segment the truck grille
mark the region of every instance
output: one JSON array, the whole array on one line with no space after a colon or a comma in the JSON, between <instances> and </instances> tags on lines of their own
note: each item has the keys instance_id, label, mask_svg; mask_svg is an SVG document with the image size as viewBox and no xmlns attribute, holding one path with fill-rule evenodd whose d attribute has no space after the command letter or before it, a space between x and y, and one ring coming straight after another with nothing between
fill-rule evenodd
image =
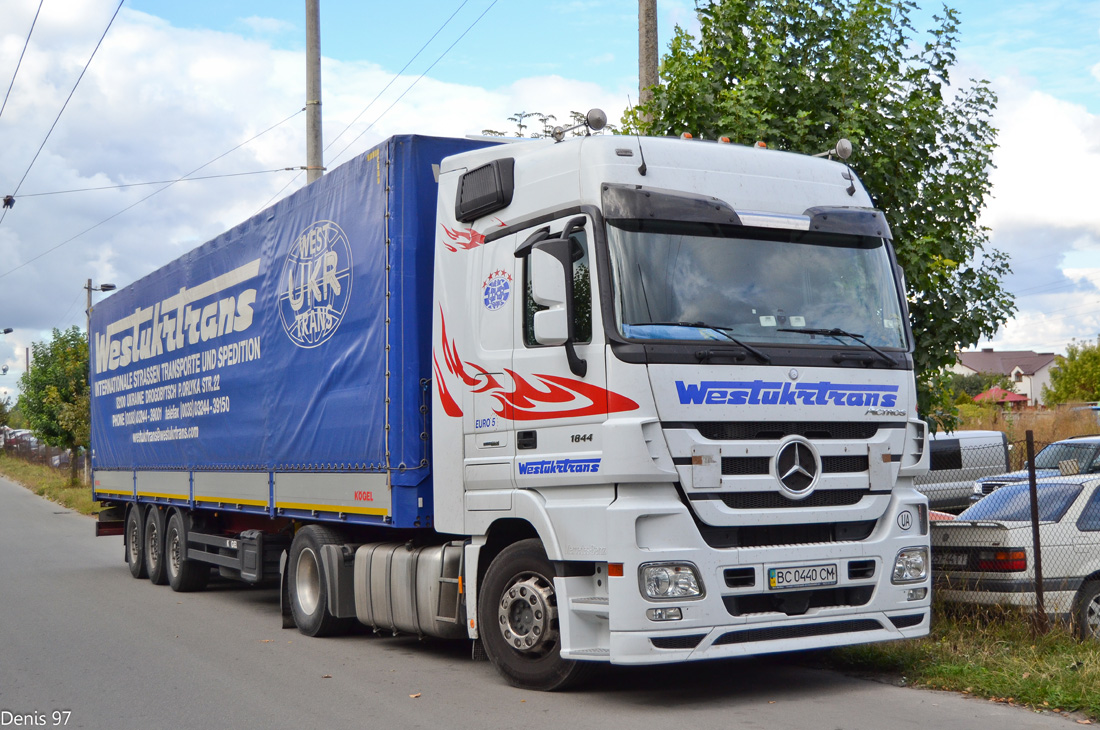
<instances>
[{"instance_id":1,"label":"truck grille","mask_svg":"<svg viewBox=\"0 0 1100 730\"><path fill-rule=\"evenodd\" d=\"M765 475L769 473L770 458L766 457L722 457L722 476ZM822 473L856 473L867 472L869 468L868 456L848 455L824 456L822 460Z\"/></svg>"},{"instance_id":2,"label":"truck grille","mask_svg":"<svg viewBox=\"0 0 1100 730\"><path fill-rule=\"evenodd\" d=\"M772 612L795 616L805 614L810 608L818 608L866 605L870 601L874 591L874 586L858 586L817 589L812 590L741 595L723 596L723 601L727 610L731 616Z\"/></svg>"},{"instance_id":3,"label":"truck grille","mask_svg":"<svg viewBox=\"0 0 1100 730\"><path fill-rule=\"evenodd\" d=\"M903 428L905 424L865 422L811 422L786 421L766 422L753 421L749 422L698 422L676 423L666 422L661 425L666 429L693 429L699 432L701 436L709 440L733 441L740 440L779 440L791 435L799 435L809 439L825 439L868 440L874 437L880 428Z\"/></svg>"},{"instance_id":4,"label":"truck grille","mask_svg":"<svg viewBox=\"0 0 1100 730\"><path fill-rule=\"evenodd\" d=\"M692 495L692 499L705 498L709 499L718 498L730 509L770 509L801 508L831 506L850 506L858 503L868 492L863 489L834 489L830 490L818 490L801 500L793 500L777 492L766 492L711 493L704 495Z\"/></svg>"},{"instance_id":5,"label":"truck grille","mask_svg":"<svg viewBox=\"0 0 1100 730\"><path fill-rule=\"evenodd\" d=\"M804 625L734 631L724 634L715 641L713 645L722 645L818 636L853 632L881 630L883 625L872 619L856 619L850 620Z\"/></svg>"},{"instance_id":6,"label":"truck grille","mask_svg":"<svg viewBox=\"0 0 1100 730\"><path fill-rule=\"evenodd\" d=\"M755 547L862 541L870 536L876 525L876 520L852 522L820 523L785 525L757 525L734 527L718 527L699 524L700 534L711 548Z\"/></svg>"}]
</instances>

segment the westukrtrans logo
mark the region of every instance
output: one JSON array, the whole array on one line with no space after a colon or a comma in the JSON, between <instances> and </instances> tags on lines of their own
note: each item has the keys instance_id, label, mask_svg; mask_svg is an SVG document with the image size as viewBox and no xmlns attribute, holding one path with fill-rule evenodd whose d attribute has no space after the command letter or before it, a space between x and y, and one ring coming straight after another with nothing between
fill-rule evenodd
<instances>
[{"instance_id":1,"label":"westukrtrans logo","mask_svg":"<svg viewBox=\"0 0 1100 730\"><path fill-rule=\"evenodd\" d=\"M834 383L828 381L796 383L755 380L751 381L702 381L698 383L679 381L675 383L679 402L684 405L776 405L874 407L890 408L897 404L899 387L895 385L886 385Z\"/></svg>"},{"instance_id":2,"label":"westukrtrans logo","mask_svg":"<svg viewBox=\"0 0 1100 730\"><path fill-rule=\"evenodd\" d=\"M313 223L296 238L286 259L279 285L279 312L286 335L301 348L315 348L330 339L337 329L347 311L352 289L352 273L353 263L348 238L336 223L327 220Z\"/></svg>"}]
</instances>

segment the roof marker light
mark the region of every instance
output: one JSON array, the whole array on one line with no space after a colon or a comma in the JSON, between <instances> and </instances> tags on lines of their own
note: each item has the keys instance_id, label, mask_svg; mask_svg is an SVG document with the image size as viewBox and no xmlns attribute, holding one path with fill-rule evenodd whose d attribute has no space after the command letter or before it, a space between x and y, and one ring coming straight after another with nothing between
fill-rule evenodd
<instances>
[{"instance_id":1,"label":"roof marker light","mask_svg":"<svg viewBox=\"0 0 1100 730\"><path fill-rule=\"evenodd\" d=\"M761 140L755 142L753 146L756 148L761 149L767 149L767 146L765 142Z\"/></svg>"},{"instance_id":2,"label":"roof marker light","mask_svg":"<svg viewBox=\"0 0 1100 730\"><path fill-rule=\"evenodd\" d=\"M680 135L681 139L693 139L693 135L688 132L684 132Z\"/></svg>"}]
</instances>

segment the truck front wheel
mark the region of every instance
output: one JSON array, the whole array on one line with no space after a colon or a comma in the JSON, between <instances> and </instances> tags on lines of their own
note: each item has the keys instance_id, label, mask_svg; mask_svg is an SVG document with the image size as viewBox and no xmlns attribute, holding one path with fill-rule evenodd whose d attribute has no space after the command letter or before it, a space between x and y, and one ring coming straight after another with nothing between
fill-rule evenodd
<instances>
[{"instance_id":1,"label":"truck front wheel","mask_svg":"<svg viewBox=\"0 0 1100 730\"><path fill-rule=\"evenodd\" d=\"M345 542L337 532L321 525L309 525L297 531L291 545L288 563L288 587L292 616L300 632L309 636L327 636L348 632L355 619L339 618L330 613L327 603L329 577L325 573L321 555L321 546L328 544L340 544Z\"/></svg>"},{"instance_id":2,"label":"truck front wheel","mask_svg":"<svg viewBox=\"0 0 1100 730\"><path fill-rule=\"evenodd\" d=\"M139 579L147 577L145 562L144 547L141 514L139 506L133 505L127 514L125 527L126 555L129 569L133 577Z\"/></svg>"},{"instance_id":3,"label":"truck front wheel","mask_svg":"<svg viewBox=\"0 0 1100 730\"><path fill-rule=\"evenodd\" d=\"M554 587L554 569L538 539L527 539L508 546L492 561L483 579L478 608L481 641L490 660L501 674L513 685L524 689L548 691L563 689L588 675L594 665L562 658L557 603Z\"/></svg>"}]
</instances>

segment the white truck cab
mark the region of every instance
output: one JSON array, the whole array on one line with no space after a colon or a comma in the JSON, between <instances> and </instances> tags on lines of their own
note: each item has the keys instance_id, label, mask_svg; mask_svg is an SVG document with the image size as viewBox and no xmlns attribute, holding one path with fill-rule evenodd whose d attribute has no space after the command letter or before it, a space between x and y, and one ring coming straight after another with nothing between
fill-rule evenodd
<instances>
[{"instance_id":1,"label":"white truck cab","mask_svg":"<svg viewBox=\"0 0 1100 730\"><path fill-rule=\"evenodd\" d=\"M435 267L433 450L436 530L472 536L466 550L468 628L508 678L527 685L552 686L571 677L571 659L651 664L921 636L929 629L927 500L913 488L913 477L926 469L924 424L917 416L908 319L888 227L846 164L794 154L710 142L597 135L573 140L490 147L447 158L441 166ZM517 589L535 611L517 610ZM531 548L513 556L508 545Z\"/></svg>"}]
</instances>

